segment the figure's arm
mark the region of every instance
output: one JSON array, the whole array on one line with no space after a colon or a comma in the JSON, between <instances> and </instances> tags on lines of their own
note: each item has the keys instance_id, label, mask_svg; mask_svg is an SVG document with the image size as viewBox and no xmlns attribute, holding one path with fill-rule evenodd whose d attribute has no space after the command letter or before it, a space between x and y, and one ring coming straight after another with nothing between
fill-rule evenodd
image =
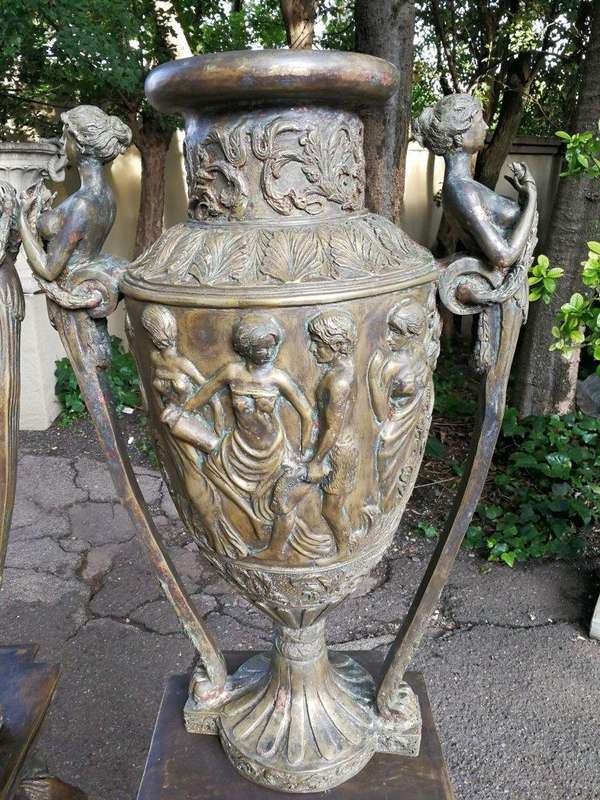
<instances>
[{"instance_id":1,"label":"figure's arm","mask_svg":"<svg viewBox=\"0 0 600 800\"><path fill-rule=\"evenodd\" d=\"M294 381L285 372L279 371L276 376L276 381L283 395L297 412L300 418L301 424L301 449L304 454L309 448L311 443L313 426L312 409L307 399L302 391Z\"/></svg>"},{"instance_id":2,"label":"figure's arm","mask_svg":"<svg viewBox=\"0 0 600 800\"><path fill-rule=\"evenodd\" d=\"M373 412L379 422L383 422L387 413L387 397L388 393L387 388L383 381L382 370L384 358L384 354L379 350L374 353L371 359L368 368L368 379L369 393Z\"/></svg>"},{"instance_id":3,"label":"figure's arm","mask_svg":"<svg viewBox=\"0 0 600 800\"><path fill-rule=\"evenodd\" d=\"M535 216L537 200L537 191L534 180L525 166L522 175L515 176L509 180L519 193L519 199L523 207L519 220L510 234L504 235L501 230L491 223L488 213L474 187L461 187L461 194L454 198L452 211L461 226L476 242L486 259L495 267L506 270L517 261L527 242Z\"/></svg>"},{"instance_id":4,"label":"figure's arm","mask_svg":"<svg viewBox=\"0 0 600 800\"><path fill-rule=\"evenodd\" d=\"M190 378L197 386L201 387L206 381L204 375L200 372L189 358L181 356L177 358L177 363L182 372Z\"/></svg>"},{"instance_id":5,"label":"figure's arm","mask_svg":"<svg viewBox=\"0 0 600 800\"><path fill-rule=\"evenodd\" d=\"M228 384L231 377L231 365L225 365L214 375L205 381L198 391L185 403L185 410L190 411L203 406L207 404L216 393L222 389Z\"/></svg>"},{"instance_id":6,"label":"figure's arm","mask_svg":"<svg viewBox=\"0 0 600 800\"><path fill-rule=\"evenodd\" d=\"M66 266L74 252L77 245L83 237L83 227L88 223L80 221L82 220L77 221L66 218L64 224L54 237L49 241L47 246L46 267L46 275L42 275L49 281L55 280L62 272Z\"/></svg>"},{"instance_id":7,"label":"figure's arm","mask_svg":"<svg viewBox=\"0 0 600 800\"><path fill-rule=\"evenodd\" d=\"M203 386L206 382L206 378L196 367L190 359L183 357L179 359L182 371L199 387ZM214 427L217 434L221 433L223 429L225 416L223 406L219 397L215 394L209 401L213 414Z\"/></svg>"},{"instance_id":8,"label":"figure's arm","mask_svg":"<svg viewBox=\"0 0 600 800\"><path fill-rule=\"evenodd\" d=\"M328 402L322 410L322 416L319 440L313 462L321 465L334 445L339 435L343 422L350 394L350 384L344 379L332 380L330 387Z\"/></svg>"}]
</instances>

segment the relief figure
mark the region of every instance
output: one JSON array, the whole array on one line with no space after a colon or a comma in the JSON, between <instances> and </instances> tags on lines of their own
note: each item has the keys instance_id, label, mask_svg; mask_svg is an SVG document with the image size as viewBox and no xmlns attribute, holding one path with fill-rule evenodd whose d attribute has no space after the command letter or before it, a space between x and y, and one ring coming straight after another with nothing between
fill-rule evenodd
<instances>
[{"instance_id":1,"label":"relief figure","mask_svg":"<svg viewBox=\"0 0 600 800\"><path fill-rule=\"evenodd\" d=\"M153 386L160 398L164 407L169 405L184 406L197 389L205 383L206 379L189 359L178 352L177 345L177 322L170 310L161 305L147 305L142 313L141 320L156 349L150 354L153 368ZM216 448L223 430L224 418L223 408L219 397L215 395L209 402L212 409L214 430L196 416L189 441L207 453ZM185 425L182 414L178 432L179 438L185 438L183 432Z\"/></svg>"},{"instance_id":2,"label":"relief figure","mask_svg":"<svg viewBox=\"0 0 600 800\"><path fill-rule=\"evenodd\" d=\"M276 486L275 497L278 514L269 546L259 554L261 558L284 558L290 548L310 558L327 556L331 548L327 538L312 525L306 530L307 517L299 520L300 503L311 493L316 498L313 487L318 486L321 491L320 513L328 525L340 556L347 552L352 525L347 508L348 497L355 487L359 453L348 418L356 396L356 384L353 356L357 335L353 317L345 311L336 309L322 313L310 320L308 330L311 341L311 350L317 362L326 366L326 370L317 387L318 435L314 456L303 471L299 471L283 476ZM304 506L314 512L316 506L314 501Z\"/></svg>"},{"instance_id":3,"label":"relief figure","mask_svg":"<svg viewBox=\"0 0 600 800\"><path fill-rule=\"evenodd\" d=\"M422 340L427 330L427 319L423 309L413 298L407 297L393 307L388 314L386 338L389 350L377 350L371 359L368 369L368 382L371 405L375 417L381 425L377 445L377 465L381 507L384 512L390 512L398 502L404 468L410 463L420 415L425 412L424 405L427 399L426 387L428 371Z\"/></svg>"},{"instance_id":4,"label":"relief figure","mask_svg":"<svg viewBox=\"0 0 600 800\"><path fill-rule=\"evenodd\" d=\"M223 407L218 395L210 399L213 418L212 426L201 416L181 413L171 440L171 451L175 458L179 473L193 502L194 507L202 522L203 531L214 551L234 556L247 555L247 549L240 537L228 528L222 518L222 510L218 495L203 473L198 451L208 453L218 446L223 429L224 419ZM207 380L189 359L179 353L177 346L177 321L169 309L160 305L147 305L141 315L141 320L156 349L151 353L152 372L152 384L158 395L162 409L174 405L181 408Z\"/></svg>"},{"instance_id":5,"label":"relief figure","mask_svg":"<svg viewBox=\"0 0 600 800\"><path fill-rule=\"evenodd\" d=\"M182 407L173 403L164 410L162 418L176 436L180 430L182 417L187 417L186 433L193 432L194 422L190 412L201 409L223 390L229 391L234 419L233 429L220 438L216 446L204 459L202 471L224 499L230 501L235 509L228 522L232 529L237 530L245 518L250 522L255 545L262 543L270 534L274 516L271 506L274 485L286 469L295 469L300 459L292 450L281 421L279 408L282 398L287 400L300 418L301 454L306 456L311 442L313 423L311 406L301 390L286 372L274 366L283 338L283 330L275 318L263 313L248 313L233 328L232 347L242 360L224 365L201 386Z\"/></svg>"}]
</instances>

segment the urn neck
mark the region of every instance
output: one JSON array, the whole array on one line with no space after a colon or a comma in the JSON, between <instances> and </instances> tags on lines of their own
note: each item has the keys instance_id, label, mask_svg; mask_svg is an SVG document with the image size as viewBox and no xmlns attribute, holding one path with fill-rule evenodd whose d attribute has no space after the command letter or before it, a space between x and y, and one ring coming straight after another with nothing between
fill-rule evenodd
<instances>
[{"instance_id":1,"label":"urn neck","mask_svg":"<svg viewBox=\"0 0 600 800\"><path fill-rule=\"evenodd\" d=\"M185 154L190 216L198 221L216 223L266 220L295 221L344 215L364 208L364 182L363 125L355 113L314 106L211 114L190 114L186 119Z\"/></svg>"}]
</instances>

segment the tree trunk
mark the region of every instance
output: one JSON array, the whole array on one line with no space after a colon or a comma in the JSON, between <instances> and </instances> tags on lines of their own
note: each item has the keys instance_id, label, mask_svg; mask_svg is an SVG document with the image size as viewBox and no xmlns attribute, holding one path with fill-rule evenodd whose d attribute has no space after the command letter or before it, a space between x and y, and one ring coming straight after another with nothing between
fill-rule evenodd
<instances>
[{"instance_id":1,"label":"tree trunk","mask_svg":"<svg viewBox=\"0 0 600 800\"><path fill-rule=\"evenodd\" d=\"M356 39L356 50L380 57L395 64L400 73L400 84L397 92L386 105L384 111L374 111L365 116L365 149L367 176L366 201L370 209L389 218L397 224L403 208L406 156L408 147L414 50L415 12L415 0L356 0L355 11Z\"/></svg>"},{"instance_id":2,"label":"tree trunk","mask_svg":"<svg viewBox=\"0 0 600 800\"><path fill-rule=\"evenodd\" d=\"M141 160L141 189L139 210L135 240L134 257L139 256L162 234L165 199L165 165L172 132L153 127L148 131L143 131L134 140L140 152Z\"/></svg>"},{"instance_id":3,"label":"tree trunk","mask_svg":"<svg viewBox=\"0 0 600 800\"><path fill-rule=\"evenodd\" d=\"M567 412L573 409L580 352L575 351L571 359L566 360L556 351L548 352L553 340L551 331L557 312L575 291L583 291L581 262L587 255L586 241L600 238L600 194L598 180L563 178L560 183L551 221L550 230L544 250L553 265L565 269L565 276L558 281L556 294L549 306L538 302L533 305L530 320L524 332L516 372L515 400L520 413L525 416ZM600 3L594 3L591 34L584 63L581 93L572 126L574 131L581 132L594 129L600 117Z\"/></svg>"},{"instance_id":4,"label":"tree trunk","mask_svg":"<svg viewBox=\"0 0 600 800\"><path fill-rule=\"evenodd\" d=\"M475 179L492 189L496 186L504 162L510 151L513 141L517 134L524 114L524 101L531 85L532 77L529 53L521 53L516 58L508 77L508 88L504 91L497 124L490 143L478 156L475 172Z\"/></svg>"},{"instance_id":5,"label":"tree trunk","mask_svg":"<svg viewBox=\"0 0 600 800\"><path fill-rule=\"evenodd\" d=\"M280 5L284 21L288 46L293 49L309 49L312 47L314 35L314 26L316 14L315 5L315 0L280 0Z\"/></svg>"}]
</instances>

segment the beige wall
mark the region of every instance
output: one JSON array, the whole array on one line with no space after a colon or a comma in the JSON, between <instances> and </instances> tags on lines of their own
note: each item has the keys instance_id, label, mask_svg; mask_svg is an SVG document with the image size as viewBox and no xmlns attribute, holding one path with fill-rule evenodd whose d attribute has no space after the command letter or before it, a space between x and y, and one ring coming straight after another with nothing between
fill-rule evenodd
<instances>
[{"instance_id":1,"label":"beige wall","mask_svg":"<svg viewBox=\"0 0 600 800\"><path fill-rule=\"evenodd\" d=\"M48 369L28 369L24 374L21 428L40 427L38 410L42 401L45 410L42 419L50 419L58 413L58 405L53 397L53 362L62 352L58 338L46 321L45 304L37 294L29 300L24 340L23 365L38 363L41 355L48 359ZM403 226L412 237L426 246L434 245L442 210L434 199L441 189L444 173L443 160L432 155L415 143L411 143L408 154ZM137 150L133 148L111 165L110 175L117 201L117 218L104 250L129 260L133 253L140 189L140 158ZM507 161L526 161L535 176L539 191L541 241L548 224L557 182L560 161L555 145L531 139L524 139L517 142ZM182 133L178 132L173 138L166 165L166 197L165 228L187 219L187 202L182 151ZM124 339L124 315L122 305L108 322L110 331ZM65 184L59 188L59 199L76 188L77 177L70 173ZM516 196L511 186L501 178L497 188L504 194ZM33 354L41 347L43 342L44 353L33 359ZM35 392L29 390L35 384Z\"/></svg>"}]
</instances>

